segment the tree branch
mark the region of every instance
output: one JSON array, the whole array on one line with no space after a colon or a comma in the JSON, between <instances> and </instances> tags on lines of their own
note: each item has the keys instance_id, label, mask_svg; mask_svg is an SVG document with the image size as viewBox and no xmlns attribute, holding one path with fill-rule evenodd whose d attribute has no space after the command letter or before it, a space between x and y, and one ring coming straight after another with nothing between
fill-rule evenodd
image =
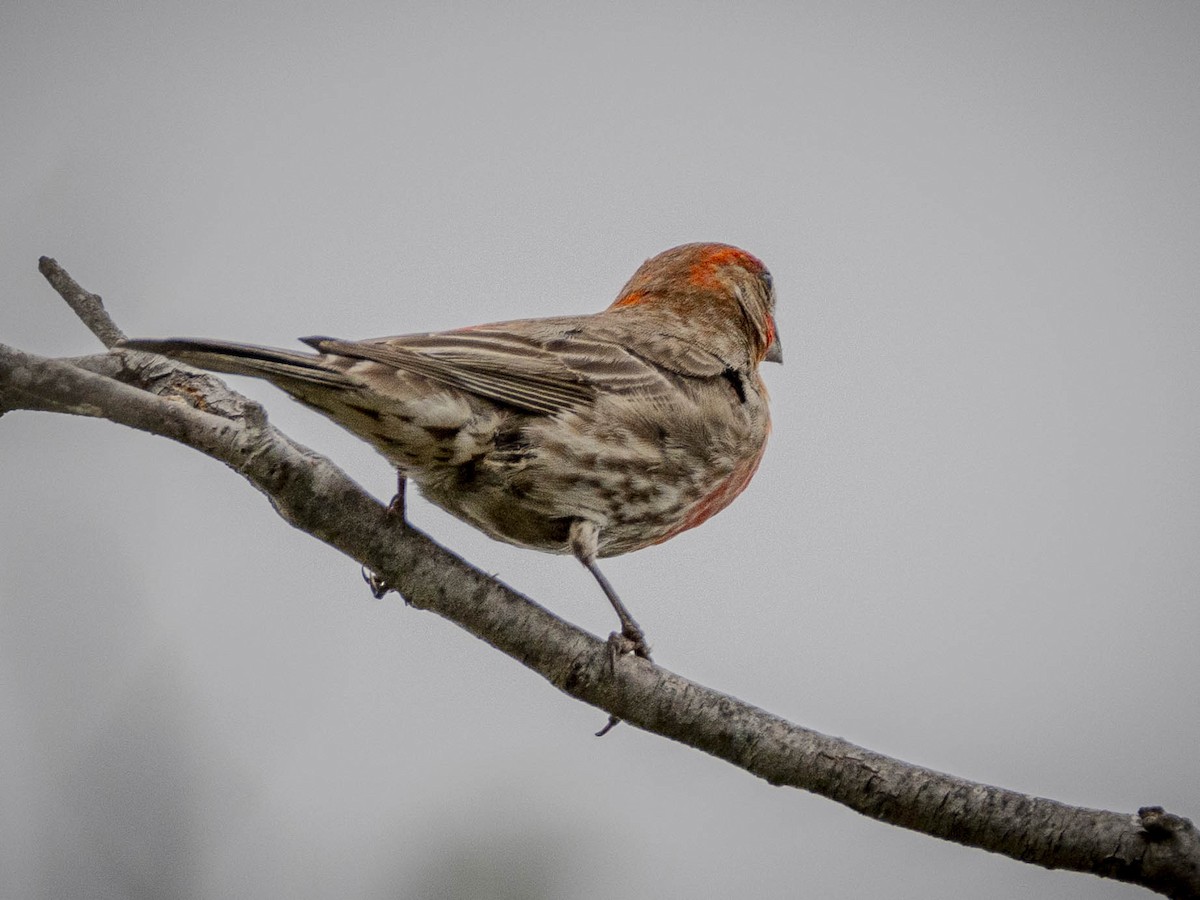
<instances>
[{"instance_id":1,"label":"tree branch","mask_svg":"<svg viewBox=\"0 0 1200 900\"><path fill-rule=\"evenodd\" d=\"M0 344L0 411L28 409L98 417L180 442L226 464L264 494L283 519L382 575L413 606L438 613L540 674L561 691L638 727L711 754L770 782L815 792L878 820L1050 868L1062 868L1138 884L1175 898L1200 897L1200 835L1190 821L1150 806L1135 815L1081 808L969 781L906 763L796 725L643 660L624 656L612 671L606 643L568 623L474 567L395 517L329 460L301 446L270 426L262 409L211 376L152 355L127 351L71 360L40 358ZM42 259L42 271L93 332L109 346L122 336L95 296L81 289L53 260Z\"/></svg>"},{"instance_id":2,"label":"tree branch","mask_svg":"<svg viewBox=\"0 0 1200 900\"><path fill-rule=\"evenodd\" d=\"M63 298L86 326L101 342L105 347L110 348L126 337L104 308L102 298L85 290L51 257L41 257L39 261L39 271Z\"/></svg>"}]
</instances>

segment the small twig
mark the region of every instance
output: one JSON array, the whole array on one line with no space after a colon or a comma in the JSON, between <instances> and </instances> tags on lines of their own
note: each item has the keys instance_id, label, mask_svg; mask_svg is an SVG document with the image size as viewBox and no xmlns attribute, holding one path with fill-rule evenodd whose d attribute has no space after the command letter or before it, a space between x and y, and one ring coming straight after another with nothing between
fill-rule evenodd
<instances>
[{"instance_id":1,"label":"small twig","mask_svg":"<svg viewBox=\"0 0 1200 900\"><path fill-rule=\"evenodd\" d=\"M123 331L118 327L105 309L101 297L85 290L52 258L43 256L39 260L39 271L67 303L85 325L106 347L110 348L126 337Z\"/></svg>"}]
</instances>

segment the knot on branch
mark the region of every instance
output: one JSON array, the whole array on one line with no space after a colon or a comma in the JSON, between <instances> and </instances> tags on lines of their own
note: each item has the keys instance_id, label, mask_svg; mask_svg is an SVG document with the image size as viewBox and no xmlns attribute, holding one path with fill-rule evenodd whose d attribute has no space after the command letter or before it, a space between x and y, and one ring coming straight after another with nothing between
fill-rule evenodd
<instances>
[{"instance_id":1,"label":"knot on branch","mask_svg":"<svg viewBox=\"0 0 1200 900\"><path fill-rule=\"evenodd\" d=\"M1141 828L1147 840L1151 842L1160 842L1195 830L1194 824L1187 818L1166 812L1162 806L1148 806L1138 809L1138 817Z\"/></svg>"}]
</instances>

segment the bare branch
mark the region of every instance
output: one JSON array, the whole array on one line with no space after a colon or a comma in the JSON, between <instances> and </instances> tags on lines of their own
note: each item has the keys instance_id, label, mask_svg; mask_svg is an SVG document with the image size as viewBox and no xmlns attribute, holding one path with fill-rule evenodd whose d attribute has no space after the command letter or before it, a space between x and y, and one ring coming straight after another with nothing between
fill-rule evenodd
<instances>
[{"instance_id":1,"label":"bare branch","mask_svg":"<svg viewBox=\"0 0 1200 900\"><path fill-rule=\"evenodd\" d=\"M126 336L115 323L104 308L101 297L85 290L51 257L41 257L39 261L39 271L68 304L86 326L106 347L110 348Z\"/></svg>"},{"instance_id":2,"label":"bare branch","mask_svg":"<svg viewBox=\"0 0 1200 900\"><path fill-rule=\"evenodd\" d=\"M607 645L483 573L394 516L328 460L299 445L269 425L260 407L226 388L219 380L148 354L127 352L77 360L49 360L0 345L0 409L37 409L100 417L186 444L226 464L262 492L285 520L382 575L412 606L437 612L542 675L557 688L633 725L707 752L770 782L814 792L882 821L1049 868L1063 868L1135 883L1175 898L1200 897L1200 836L1190 821L1149 806L1132 815L1080 808L966 780L905 763L791 723L641 659L623 656L611 670Z\"/></svg>"}]
</instances>

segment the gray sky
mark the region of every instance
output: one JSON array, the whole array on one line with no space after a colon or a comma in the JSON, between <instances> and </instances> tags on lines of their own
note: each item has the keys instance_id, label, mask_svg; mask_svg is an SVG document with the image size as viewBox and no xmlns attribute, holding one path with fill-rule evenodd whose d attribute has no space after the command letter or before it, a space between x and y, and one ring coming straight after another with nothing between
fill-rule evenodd
<instances>
[{"instance_id":1,"label":"gray sky","mask_svg":"<svg viewBox=\"0 0 1200 900\"><path fill-rule=\"evenodd\" d=\"M37 276L38 255L55 255L136 336L199 335L287 345L299 334L370 336L603 308L643 258L686 240L727 240L760 255L775 275L787 364L767 369L776 429L756 481L730 509L694 532L604 566L669 668L804 724L924 765L1081 805L1131 811L1150 802L1196 817L1200 622L1200 164L1200 4L936 4L360 4L302 10L295 4L14 4L0 8L1 341L48 355L92 353L98 345ZM11 897L726 897L1144 897L1133 888L1037 869L880 825L814 796L770 787L720 762L628 727L595 741L603 718L435 616L369 600L355 565L285 525L235 474L189 450L105 423L16 413L0 423L0 893ZM477 564L597 634L612 629L609 606L574 561L505 547L417 501L413 521ZM329 455L382 498L393 482L380 457L266 385L236 379L291 436Z\"/></svg>"}]
</instances>

